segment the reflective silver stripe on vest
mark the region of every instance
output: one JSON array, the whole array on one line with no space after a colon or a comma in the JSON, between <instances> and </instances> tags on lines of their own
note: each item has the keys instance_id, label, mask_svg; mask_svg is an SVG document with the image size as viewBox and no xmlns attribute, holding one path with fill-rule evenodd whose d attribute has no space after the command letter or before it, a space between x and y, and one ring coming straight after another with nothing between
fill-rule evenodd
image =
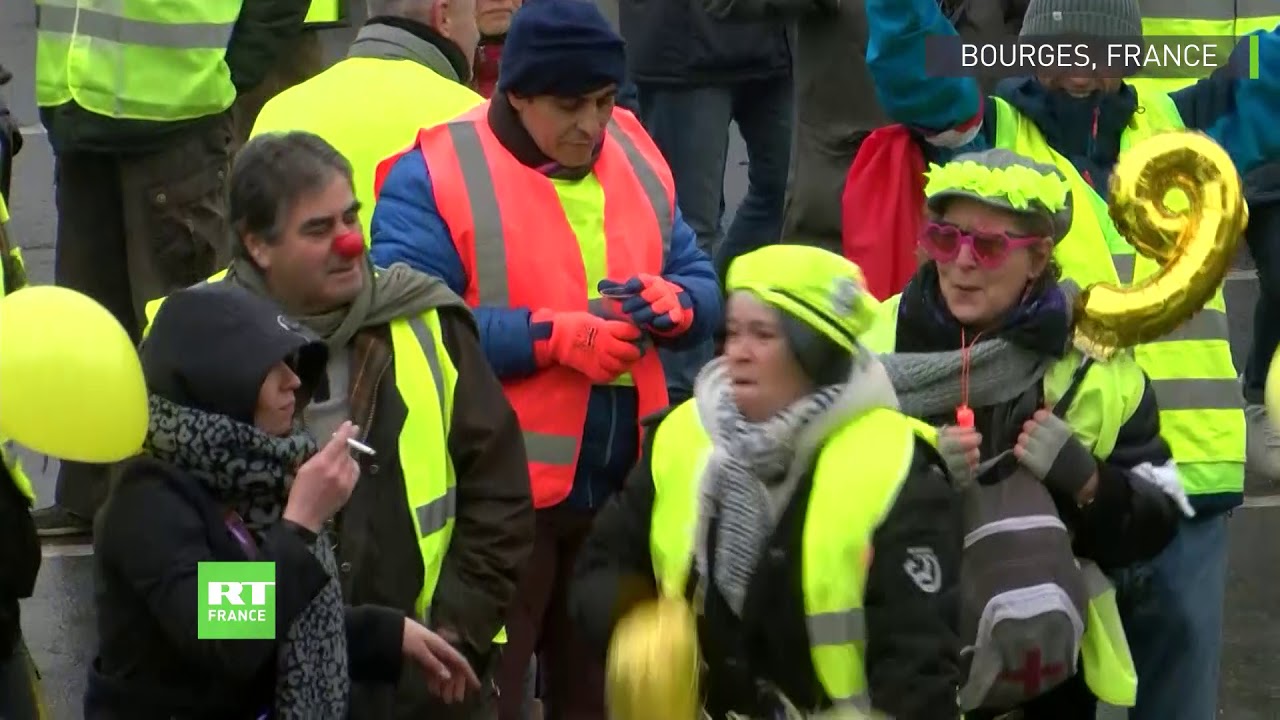
<instances>
[{"instance_id":1,"label":"reflective silver stripe on vest","mask_svg":"<svg viewBox=\"0 0 1280 720\"><path fill-rule=\"evenodd\" d=\"M578 441L574 437L530 431L523 431L523 437L528 461L533 462L554 465L569 465L575 461Z\"/></svg>"},{"instance_id":2,"label":"reflective silver stripe on vest","mask_svg":"<svg viewBox=\"0 0 1280 720\"><path fill-rule=\"evenodd\" d=\"M89 37L128 45L175 49L222 49L228 46L234 23L164 23L130 19L99 9L93 10L71 6L42 3L37 6L37 32L73 34L80 37ZM102 3L107 6L119 3Z\"/></svg>"},{"instance_id":3,"label":"reflective silver stripe on vest","mask_svg":"<svg viewBox=\"0 0 1280 720\"><path fill-rule=\"evenodd\" d=\"M1237 14L1234 2L1215 2L1211 0L1142 0L1141 11L1143 19L1159 19L1232 20Z\"/></svg>"},{"instance_id":4,"label":"reflective silver stripe on vest","mask_svg":"<svg viewBox=\"0 0 1280 720\"><path fill-rule=\"evenodd\" d=\"M454 518L456 511L456 486L449 486L444 495L430 502L415 508L414 512L418 520L421 533L420 537L425 538L444 528L448 521Z\"/></svg>"},{"instance_id":5,"label":"reflective silver stripe on vest","mask_svg":"<svg viewBox=\"0 0 1280 720\"><path fill-rule=\"evenodd\" d=\"M438 406L441 412L442 428L448 428L445 381L433 332L420 315L407 320L426 358L438 396ZM424 538L444 528L448 521L454 518L456 511L456 486L448 485L444 495L414 509L420 529L420 537Z\"/></svg>"},{"instance_id":6,"label":"reflective silver stripe on vest","mask_svg":"<svg viewBox=\"0 0 1280 720\"><path fill-rule=\"evenodd\" d=\"M1187 410L1240 410L1244 406L1238 379L1168 379L1152 380L1151 384L1160 411Z\"/></svg>"},{"instance_id":7,"label":"reflective silver stripe on vest","mask_svg":"<svg viewBox=\"0 0 1280 720\"><path fill-rule=\"evenodd\" d=\"M864 611L860 608L844 611L829 612L806 616L806 623L811 647L834 645L842 645L862 642L866 641L866 632Z\"/></svg>"},{"instance_id":8,"label":"reflective silver stripe on vest","mask_svg":"<svg viewBox=\"0 0 1280 720\"><path fill-rule=\"evenodd\" d=\"M847 698L832 698L834 708L842 710L851 710L864 715L870 715L873 711L868 695L860 694L855 696Z\"/></svg>"},{"instance_id":9,"label":"reflective silver stripe on vest","mask_svg":"<svg viewBox=\"0 0 1280 720\"><path fill-rule=\"evenodd\" d=\"M1097 708L1093 720L1128 720L1128 708L1110 705L1100 700L1097 703Z\"/></svg>"},{"instance_id":10,"label":"reflective silver stripe on vest","mask_svg":"<svg viewBox=\"0 0 1280 720\"><path fill-rule=\"evenodd\" d=\"M611 136L619 143L642 186L655 215L655 219L662 237L662 257L664 266L670 250L674 211L668 199L664 188L656 172L616 121L611 119L608 126Z\"/></svg>"},{"instance_id":11,"label":"reflective silver stripe on vest","mask_svg":"<svg viewBox=\"0 0 1280 720\"><path fill-rule=\"evenodd\" d=\"M1242 396L1236 379L1178 378L1174 379L1151 379L1151 385L1160 411L1189 410L1239 410L1242 406ZM1226 313L1221 310L1206 307L1173 331L1155 342L1217 340L1229 341L1229 323ZM1125 285L1132 283L1134 276L1136 256L1129 254L1116 254L1112 257L1120 282Z\"/></svg>"},{"instance_id":12,"label":"reflective silver stripe on vest","mask_svg":"<svg viewBox=\"0 0 1280 720\"><path fill-rule=\"evenodd\" d=\"M463 176L463 182L469 198L475 237L475 276L470 279L476 284L479 305L510 306L507 279L506 239L503 232L502 219L492 177L476 125L471 121L449 123L447 127L454 145ZM669 251L672 210L656 173L617 125L611 120L609 132L621 145L644 189L657 217L662 236L664 263Z\"/></svg>"},{"instance_id":13,"label":"reflective silver stripe on vest","mask_svg":"<svg viewBox=\"0 0 1280 720\"><path fill-rule=\"evenodd\" d=\"M1081 574L1089 600L1096 600L1114 587L1109 579L1096 564L1090 561L1079 562L1081 569Z\"/></svg>"}]
</instances>

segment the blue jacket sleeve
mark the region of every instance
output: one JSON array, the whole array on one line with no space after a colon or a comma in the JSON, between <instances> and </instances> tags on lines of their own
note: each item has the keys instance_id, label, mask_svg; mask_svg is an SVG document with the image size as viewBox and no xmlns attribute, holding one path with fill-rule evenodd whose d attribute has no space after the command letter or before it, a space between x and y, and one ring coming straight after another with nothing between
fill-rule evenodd
<instances>
[{"instance_id":1,"label":"blue jacket sleeve","mask_svg":"<svg viewBox=\"0 0 1280 720\"><path fill-rule=\"evenodd\" d=\"M672 231L671 243L662 274L665 279L682 287L688 296L694 311L694 321L688 330L678 337L665 341L664 345L673 349L685 349L711 338L722 321L722 299L719 282L710 259L698 246L696 233L684 219L677 205Z\"/></svg>"},{"instance_id":2,"label":"blue jacket sleeve","mask_svg":"<svg viewBox=\"0 0 1280 720\"><path fill-rule=\"evenodd\" d=\"M1242 175L1263 164L1280 156L1280 107L1280 36L1274 29L1270 32L1257 32L1245 37L1236 47L1228 63L1214 71L1212 75L1171 94L1186 127L1205 132L1225 149ZM1257 47L1257 78L1249 79L1248 74L1251 47L1255 42Z\"/></svg>"},{"instance_id":3,"label":"blue jacket sleeve","mask_svg":"<svg viewBox=\"0 0 1280 720\"><path fill-rule=\"evenodd\" d=\"M435 203L430 174L420 150L414 149L398 160L386 177L375 208L371 226L371 257L376 266L385 267L400 261L418 270L440 278L459 296L463 296L469 280L448 228ZM528 309L482 306L473 309L484 354L498 378L526 376L536 371Z\"/></svg>"},{"instance_id":4,"label":"blue jacket sleeve","mask_svg":"<svg viewBox=\"0 0 1280 720\"><path fill-rule=\"evenodd\" d=\"M976 79L968 77L941 77L926 71L926 40L931 36L958 36L957 32L939 9L936 0L866 0L868 31L866 62L874 82L878 101L892 119L920 130L935 144L956 148L972 141L982 123L982 94Z\"/></svg>"}]
</instances>

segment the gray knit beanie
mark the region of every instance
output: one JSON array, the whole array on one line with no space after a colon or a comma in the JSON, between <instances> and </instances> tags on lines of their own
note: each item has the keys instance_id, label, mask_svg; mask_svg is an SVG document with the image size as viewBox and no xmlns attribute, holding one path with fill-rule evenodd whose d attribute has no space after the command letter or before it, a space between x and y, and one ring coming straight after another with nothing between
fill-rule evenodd
<instances>
[{"instance_id":1,"label":"gray knit beanie","mask_svg":"<svg viewBox=\"0 0 1280 720\"><path fill-rule=\"evenodd\" d=\"M1141 11L1137 0L1030 0L1023 22L1021 33L1023 37L1069 36L1142 38L1143 34ZM1217 0L1200 0L1209 4Z\"/></svg>"}]
</instances>

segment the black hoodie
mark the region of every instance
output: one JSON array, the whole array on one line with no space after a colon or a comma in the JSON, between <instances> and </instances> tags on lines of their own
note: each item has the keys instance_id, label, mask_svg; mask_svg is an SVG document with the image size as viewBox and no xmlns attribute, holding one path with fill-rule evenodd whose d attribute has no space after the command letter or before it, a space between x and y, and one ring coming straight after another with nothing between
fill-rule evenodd
<instances>
[{"instance_id":1,"label":"black hoodie","mask_svg":"<svg viewBox=\"0 0 1280 720\"><path fill-rule=\"evenodd\" d=\"M98 517L95 535L95 595L100 643L85 696L85 717L91 720L168 718L249 720L273 705L278 644L273 640L198 640L198 562L247 560L246 552L228 530L223 509L196 479L176 467L145 455L126 463ZM140 352L149 392L179 405L252 423L259 390L270 369L281 360L288 361L303 382L299 392L305 395L324 374L327 349L271 301L230 283L215 283L174 293L163 305ZM312 552L314 533L283 520L264 529L256 558L276 563L276 634L278 638L331 578ZM386 607L364 606L346 609L349 668L354 682L395 682L400 676L404 614Z\"/></svg>"},{"instance_id":2,"label":"black hoodie","mask_svg":"<svg viewBox=\"0 0 1280 720\"><path fill-rule=\"evenodd\" d=\"M282 360L290 363L302 382L298 407L302 406L324 374L328 350L319 339L287 316L274 302L231 283L212 283L177 292L164 301L139 352L149 393L183 406L228 417L251 425L260 389L270 369Z\"/></svg>"}]
</instances>

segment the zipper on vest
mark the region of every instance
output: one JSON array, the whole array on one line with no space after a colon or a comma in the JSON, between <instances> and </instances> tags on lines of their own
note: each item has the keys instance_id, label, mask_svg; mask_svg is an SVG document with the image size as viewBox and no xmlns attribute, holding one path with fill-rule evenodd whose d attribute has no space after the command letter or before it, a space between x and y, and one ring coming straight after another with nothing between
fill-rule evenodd
<instances>
[{"instance_id":1,"label":"zipper on vest","mask_svg":"<svg viewBox=\"0 0 1280 720\"><path fill-rule=\"evenodd\" d=\"M370 408L364 423L359 425L361 432L360 441L368 443L371 424L376 411L377 394L387 369L393 363L387 362L374 381L370 398ZM333 547L336 553L341 535L344 512L340 511L332 518L334 542Z\"/></svg>"},{"instance_id":2,"label":"zipper on vest","mask_svg":"<svg viewBox=\"0 0 1280 720\"><path fill-rule=\"evenodd\" d=\"M1100 107L1094 107L1092 114L1092 121L1087 156L1090 162L1094 162L1094 156L1096 149L1096 142L1099 124ZM1093 180L1088 170L1083 170L1082 175L1091 188L1093 186Z\"/></svg>"},{"instance_id":3,"label":"zipper on vest","mask_svg":"<svg viewBox=\"0 0 1280 720\"><path fill-rule=\"evenodd\" d=\"M372 422L376 411L378 391L386 373L387 369L392 363L384 363L384 366L374 381L371 391L369 411L364 423L360 425L362 441L368 441Z\"/></svg>"}]
</instances>

